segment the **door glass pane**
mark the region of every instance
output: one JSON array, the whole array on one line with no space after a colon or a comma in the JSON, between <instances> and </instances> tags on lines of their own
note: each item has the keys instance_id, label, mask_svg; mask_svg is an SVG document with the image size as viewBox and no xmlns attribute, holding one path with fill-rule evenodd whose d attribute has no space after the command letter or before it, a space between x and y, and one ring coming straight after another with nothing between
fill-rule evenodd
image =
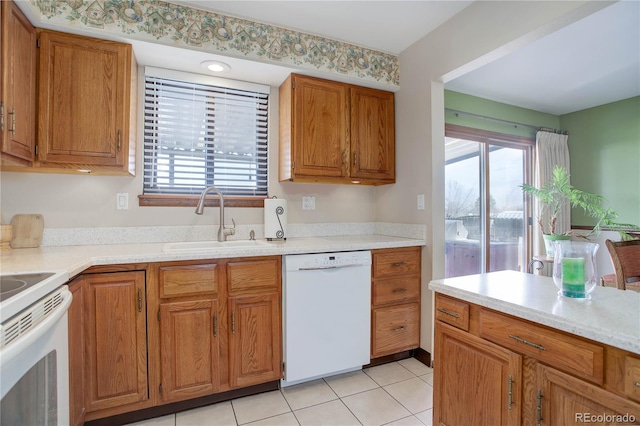
<instances>
[{"instance_id":1,"label":"door glass pane","mask_svg":"<svg viewBox=\"0 0 640 426\"><path fill-rule=\"evenodd\" d=\"M473 141L451 138L446 138L445 145L445 277L452 277L480 273L482 257L481 248L481 228L480 167L482 144Z\"/></svg>"},{"instance_id":2,"label":"door glass pane","mask_svg":"<svg viewBox=\"0 0 640 426\"><path fill-rule=\"evenodd\" d=\"M521 270L526 252L524 245L525 241L524 208L524 197L520 185L524 182L525 176L525 150L490 145L489 150L489 203L490 227L489 232L490 238L489 271L514 270Z\"/></svg>"}]
</instances>

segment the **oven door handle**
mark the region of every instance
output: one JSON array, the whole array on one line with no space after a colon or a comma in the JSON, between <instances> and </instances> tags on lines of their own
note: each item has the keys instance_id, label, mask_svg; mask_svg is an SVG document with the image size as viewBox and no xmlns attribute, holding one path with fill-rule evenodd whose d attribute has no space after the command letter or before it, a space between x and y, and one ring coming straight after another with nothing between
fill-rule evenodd
<instances>
[{"instance_id":1,"label":"oven door handle","mask_svg":"<svg viewBox=\"0 0 640 426\"><path fill-rule=\"evenodd\" d=\"M18 356L41 337L57 324L57 323L67 312L72 301L72 295L66 287L61 293L63 299L61 304L57 306L51 314L33 328L23 335L18 338L0 351L0 358L3 365L11 361Z\"/></svg>"}]
</instances>

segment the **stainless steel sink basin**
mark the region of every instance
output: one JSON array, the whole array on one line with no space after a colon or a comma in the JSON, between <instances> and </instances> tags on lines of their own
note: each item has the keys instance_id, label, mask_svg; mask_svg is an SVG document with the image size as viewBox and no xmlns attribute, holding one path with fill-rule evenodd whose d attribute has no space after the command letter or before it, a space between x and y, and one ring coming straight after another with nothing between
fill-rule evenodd
<instances>
[{"instance_id":1,"label":"stainless steel sink basin","mask_svg":"<svg viewBox=\"0 0 640 426\"><path fill-rule=\"evenodd\" d=\"M267 241L261 240L235 240L231 241L223 241L225 242L211 241L185 242L168 243L163 246L163 252L172 251L194 251L198 250L202 251L204 250L240 248L250 248L267 247L270 245Z\"/></svg>"}]
</instances>

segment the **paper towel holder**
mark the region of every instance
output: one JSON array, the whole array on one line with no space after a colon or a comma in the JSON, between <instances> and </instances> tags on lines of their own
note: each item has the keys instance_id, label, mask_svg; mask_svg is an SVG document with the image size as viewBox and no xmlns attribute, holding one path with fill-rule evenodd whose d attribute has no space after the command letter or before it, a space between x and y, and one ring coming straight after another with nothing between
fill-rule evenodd
<instances>
[{"instance_id":1,"label":"paper towel holder","mask_svg":"<svg viewBox=\"0 0 640 426\"><path fill-rule=\"evenodd\" d=\"M275 238L271 237L269 237L265 238L269 241L278 240L285 240L286 242L286 238L283 224L280 218L280 216L284 215L285 212L283 207L281 206L277 206L275 210L275 214L278 221L278 225L281 228L276 231ZM273 199L277 199L277 195L276 197L275 195L270 198Z\"/></svg>"}]
</instances>

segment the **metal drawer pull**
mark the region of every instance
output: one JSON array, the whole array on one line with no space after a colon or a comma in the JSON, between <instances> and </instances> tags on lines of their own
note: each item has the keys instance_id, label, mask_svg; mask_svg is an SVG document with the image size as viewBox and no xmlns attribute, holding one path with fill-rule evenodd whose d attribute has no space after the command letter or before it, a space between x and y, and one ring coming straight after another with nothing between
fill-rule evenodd
<instances>
[{"instance_id":1,"label":"metal drawer pull","mask_svg":"<svg viewBox=\"0 0 640 426\"><path fill-rule=\"evenodd\" d=\"M401 326L391 330L393 332L400 332L405 330L406 328L405 326Z\"/></svg>"},{"instance_id":2,"label":"metal drawer pull","mask_svg":"<svg viewBox=\"0 0 640 426\"><path fill-rule=\"evenodd\" d=\"M406 293L407 291L407 289L403 288L399 288L401 289L395 289L391 292L394 294L399 294Z\"/></svg>"},{"instance_id":3,"label":"metal drawer pull","mask_svg":"<svg viewBox=\"0 0 640 426\"><path fill-rule=\"evenodd\" d=\"M456 318L460 318L460 314L453 312L448 311L442 308L437 308L437 312L438 311L446 315Z\"/></svg>"},{"instance_id":4,"label":"metal drawer pull","mask_svg":"<svg viewBox=\"0 0 640 426\"><path fill-rule=\"evenodd\" d=\"M217 337L217 315L214 315L213 318L213 336L216 337Z\"/></svg>"},{"instance_id":5,"label":"metal drawer pull","mask_svg":"<svg viewBox=\"0 0 640 426\"><path fill-rule=\"evenodd\" d=\"M232 334L235 334L235 312L233 312L232 315Z\"/></svg>"},{"instance_id":6,"label":"metal drawer pull","mask_svg":"<svg viewBox=\"0 0 640 426\"><path fill-rule=\"evenodd\" d=\"M640 382L636 381L634 382L634 386L639 387L640 387Z\"/></svg>"},{"instance_id":7,"label":"metal drawer pull","mask_svg":"<svg viewBox=\"0 0 640 426\"><path fill-rule=\"evenodd\" d=\"M142 312L142 293L141 289L138 289L137 296L138 312Z\"/></svg>"},{"instance_id":8,"label":"metal drawer pull","mask_svg":"<svg viewBox=\"0 0 640 426\"><path fill-rule=\"evenodd\" d=\"M10 113L9 111L9 115L11 115L11 128L7 130L13 134L11 135L15 135L16 131L16 114L15 109L12 109Z\"/></svg>"},{"instance_id":9,"label":"metal drawer pull","mask_svg":"<svg viewBox=\"0 0 640 426\"><path fill-rule=\"evenodd\" d=\"M398 267L406 265L406 262L403 261L403 262L392 263L393 268L394 267Z\"/></svg>"},{"instance_id":10,"label":"metal drawer pull","mask_svg":"<svg viewBox=\"0 0 640 426\"><path fill-rule=\"evenodd\" d=\"M513 335L509 335L509 337L521 343L523 343L533 347L540 350L546 350L545 347L539 344L528 341L518 336Z\"/></svg>"},{"instance_id":11,"label":"metal drawer pull","mask_svg":"<svg viewBox=\"0 0 640 426\"><path fill-rule=\"evenodd\" d=\"M509 375L508 382L508 410L510 410L512 409L513 401L513 379L511 375Z\"/></svg>"}]
</instances>

